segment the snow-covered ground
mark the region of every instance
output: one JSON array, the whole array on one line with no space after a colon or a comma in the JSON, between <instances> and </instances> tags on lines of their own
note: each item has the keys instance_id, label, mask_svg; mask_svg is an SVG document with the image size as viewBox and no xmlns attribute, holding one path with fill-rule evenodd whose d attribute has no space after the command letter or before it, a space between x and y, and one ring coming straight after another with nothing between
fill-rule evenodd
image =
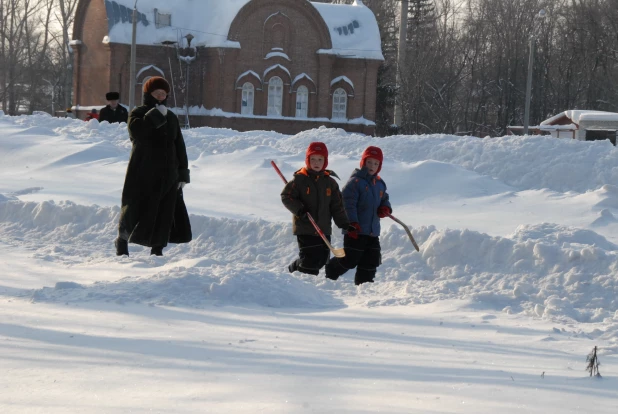
<instances>
[{"instance_id":1,"label":"snow-covered ground","mask_svg":"<svg viewBox=\"0 0 618 414\"><path fill-rule=\"evenodd\" d=\"M193 182L184 191L193 226L194 242L166 248L164 257L149 257L149 249L131 245L131 257L116 258L113 247L122 185L130 148L126 126L40 116L7 117L0 114L0 367L0 413L376 413L614 413L618 399L618 151L608 142L579 142L540 137L479 139L440 135L370 138L324 128L289 136L263 131L240 133L228 130L201 128L185 132ZM383 261L375 284L355 287L351 273L337 281L286 272L286 266L296 254L290 216L278 199L283 185L268 163L274 159L288 178L303 163L305 147L313 140L325 141L330 150L329 165L345 181L367 145L379 145L386 153L382 175L387 184L395 215L410 225L422 251L415 253L404 231L391 221L383 221ZM599 347L602 379L588 377L585 358L595 345ZM341 235L334 236L334 245L341 246Z\"/></svg>"}]
</instances>

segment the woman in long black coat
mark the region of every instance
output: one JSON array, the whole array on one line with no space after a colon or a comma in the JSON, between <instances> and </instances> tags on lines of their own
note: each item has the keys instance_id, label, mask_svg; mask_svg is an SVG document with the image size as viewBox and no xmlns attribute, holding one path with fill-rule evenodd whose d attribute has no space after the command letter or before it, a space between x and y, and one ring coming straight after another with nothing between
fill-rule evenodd
<instances>
[{"instance_id":1,"label":"woman in long black coat","mask_svg":"<svg viewBox=\"0 0 618 414\"><path fill-rule=\"evenodd\" d=\"M133 145L124 183L118 237L115 242L117 255L128 255L128 242L151 247L151 254L162 256L162 250L169 243L183 243L191 241L191 229L182 195L182 189L190 180L186 148L177 116L165 107L167 95L170 91L169 83L163 77L153 77L143 84L143 104L133 109L128 118L129 135Z\"/></svg>"}]
</instances>

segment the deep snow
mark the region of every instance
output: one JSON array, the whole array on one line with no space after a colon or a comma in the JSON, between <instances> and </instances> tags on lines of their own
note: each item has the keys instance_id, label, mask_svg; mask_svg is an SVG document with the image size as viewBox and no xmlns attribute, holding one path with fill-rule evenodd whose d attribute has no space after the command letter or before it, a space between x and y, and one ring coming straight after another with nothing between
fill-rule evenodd
<instances>
[{"instance_id":1,"label":"deep snow","mask_svg":"<svg viewBox=\"0 0 618 414\"><path fill-rule=\"evenodd\" d=\"M614 411L618 346L618 226L618 151L607 142L584 142L538 137L473 138L440 135L370 138L323 127L291 136L261 131L241 133L230 130L199 128L184 133L193 177L185 193L194 232L193 243L168 247L163 258L149 257L147 249L131 245L131 257L115 258L113 248L121 188L130 147L125 126L39 116L0 117L0 244L4 271L0 284L0 310L8 319L0 327L1 356L13 380L0 380L2 412L252 412L604 412ZM345 181L366 145L379 145L385 154L384 176L396 216L410 225L422 252L415 253L403 229L386 220L381 240L384 258L374 285L353 286L351 273L338 282L285 271L296 252L290 217L279 201L281 182L268 163L274 158L287 177L303 164L305 147L316 139L328 144L330 165ZM603 380L592 381L584 371L586 355L595 344L601 348ZM26 390L43 381L46 392L33 397ZM110 388L119 369L124 379ZM334 245L341 245L341 235L335 234Z\"/></svg>"}]
</instances>

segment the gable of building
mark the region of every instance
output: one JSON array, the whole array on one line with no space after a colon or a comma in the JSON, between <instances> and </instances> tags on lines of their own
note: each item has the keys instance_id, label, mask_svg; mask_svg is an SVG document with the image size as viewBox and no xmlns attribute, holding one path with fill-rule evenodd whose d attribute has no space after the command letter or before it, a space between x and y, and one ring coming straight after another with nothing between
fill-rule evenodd
<instances>
[{"instance_id":1,"label":"gable of building","mask_svg":"<svg viewBox=\"0 0 618 414\"><path fill-rule=\"evenodd\" d=\"M216 48L241 48L240 44L234 40L232 25L243 8L251 7L253 3L264 3L259 0L173 0L141 0L138 4L136 43L142 45L155 45L165 43L176 42L183 47L184 37L187 33L193 34L192 46ZM359 0L350 5L320 3L298 0L282 0L278 2L290 6L301 5L310 7L316 11L329 38L328 45L316 52L323 54L331 54L341 58L383 60L379 30L376 19L372 11ZM131 44L132 36L132 17L134 0L103 0L105 11L107 15L107 43ZM79 26L79 12L75 23ZM86 0L81 3L91 3Z\"/></svg>"}]
</instances>

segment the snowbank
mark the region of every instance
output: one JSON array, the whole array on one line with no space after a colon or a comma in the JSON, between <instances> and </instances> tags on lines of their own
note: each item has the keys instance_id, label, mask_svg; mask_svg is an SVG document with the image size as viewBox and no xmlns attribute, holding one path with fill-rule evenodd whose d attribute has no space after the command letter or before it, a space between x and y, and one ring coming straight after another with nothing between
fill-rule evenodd
<instances>
[{"instance_id":1,"label":"snowbank","mask_svg":"<svg viewBox=\"0 0 618 414\"><path fill-rule=\"evenodd\" d=\"M618 247L592 231L551 224L522 226L509 238L494 237L468 230L436 230L433 226L413 229L422 254L414 252L404 231L398 227L391 227L382 235L383 261L376 286L362 287L369 306L399 304L424 303L453 298L474 299L493 309L513 313L525 312L533 316L570 319L582 322L611 321L618 310L618 279L614 276L618 266ZM87 301L98 300L186 306L199 306L213 300L228 304L254 304L273 307L330 307L341 304L326 291L341 297L357 295L349 274L335 284L321 277L289 275L284 269L285 260L291 260L295 253L289 224L212 218L193 215L194 242L171 247L165 259L150 258L146 249L132 246L132 257L118 260L153 268L154 275L146 277L125 276L115 282L102 282L69 289L63 286L38 290L33 297L35 301ZM8 201L0 204L0 232L10 241L22 240L34 253L35 258L51 261L66 261L85 256L97 262L112 257L118 209L81 206L68 202L59 204ZM158 271L164 263L174 269Z\"/></svg>"},{"instance_id":2,"label":"snowbank","mask_svg":"<svg viewBox=\"0 0 618 414\"><path fill-rule=\"evenodd\" d=\"M481 175L492 177L518 190L545 189L561 192L584 192L599 189L604 185L618 183L618 150L607 141L588 142L573 140L560 140L546 136L522 137L511 136L483 139L445 135L399 136L374 138L348 133L340 129L331 129L322 127L290 136L264 131L239 132L227 129L197 128L183 132L189 153L195 157L201 154L223 154L258 146L266 146L288 154L303 154L308 144L313 141L321 141L327 143L330 154L358 159L367 145L378 145L383 149L385 156L385 169L389 168L389 160L411 163L430 160L457 165ZM3 121L17 126L42 128L28 133L44 136L52 134L66 135L81 141L108 141L124 150L131 148L125 124L88 123L78 120L37 116L3 117Z\"/></svg>"}]
</instances>

